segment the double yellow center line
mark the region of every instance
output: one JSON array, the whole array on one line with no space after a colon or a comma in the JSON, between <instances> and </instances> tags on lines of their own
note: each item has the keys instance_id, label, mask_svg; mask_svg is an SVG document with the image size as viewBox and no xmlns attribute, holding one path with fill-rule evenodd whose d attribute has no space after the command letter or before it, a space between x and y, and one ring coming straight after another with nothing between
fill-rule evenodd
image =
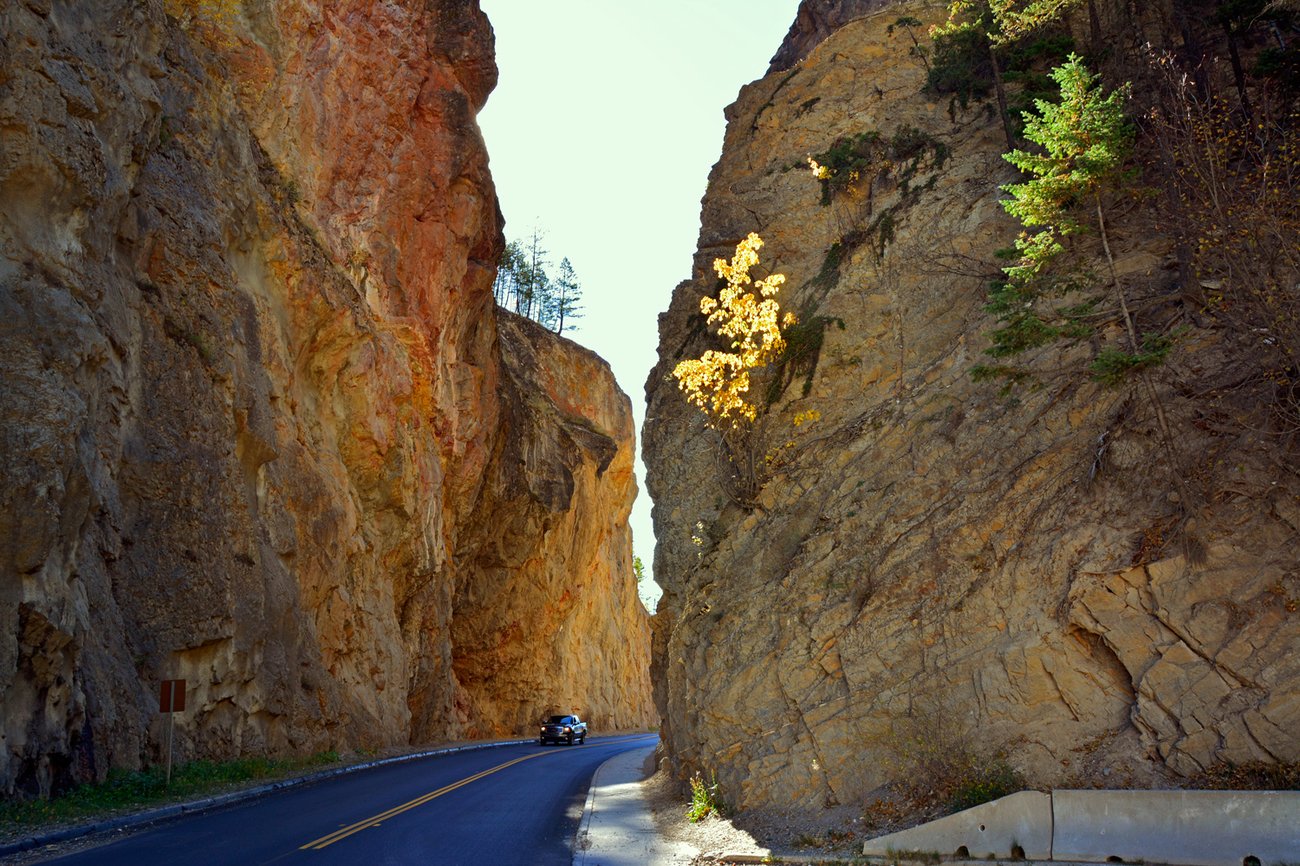
<instances>
[{"instance_id":1,"label":"double yellow center line","mask_svg":"<svg viewBox=\"0 0 1300 866\"><path fill-rule=\"evenodd\" d=\"M452 791L524 761L550 754L549 752L540 752L521 757L501 764L423 795L386 811L344 827L340 829L301 846L300 850L320 850L365 829L378 826L384 821L410 810Z\"/></svg>"}]
</instances>

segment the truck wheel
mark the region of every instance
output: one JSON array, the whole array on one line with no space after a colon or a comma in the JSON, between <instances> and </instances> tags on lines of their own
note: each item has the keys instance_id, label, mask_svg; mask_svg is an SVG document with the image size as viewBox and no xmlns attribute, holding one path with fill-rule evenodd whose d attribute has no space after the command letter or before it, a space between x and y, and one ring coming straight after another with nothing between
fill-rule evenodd
<instances>
[{"instance_id":1,"label":"truck wheel","mask_svg":"<svg viewBox=\"0 0 1300 866\"><path fill-rule=\"evenodd\" d=\"M574 745L574 738L572 734L569 734L567 738L567 745L571 747Z\"/></svg>"}]
</instances>

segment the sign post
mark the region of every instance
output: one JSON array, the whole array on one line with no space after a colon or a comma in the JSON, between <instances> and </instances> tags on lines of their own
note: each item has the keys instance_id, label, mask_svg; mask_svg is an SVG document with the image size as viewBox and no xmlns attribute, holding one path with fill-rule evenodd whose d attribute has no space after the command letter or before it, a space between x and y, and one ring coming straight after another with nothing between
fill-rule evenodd
<instances>
[{"instance_id":1,"label":"sign post","mask_svg":"<svg viewBox=\"0 0 1300 866\"><path fill-rule=\"evenodd\" d=\"M183 678L162 681L160 691L160 712L168 716L166 739L166 785L169 787L172 769L172 752L175 714L185 710L186 682Z\"/></svg>"}]
</instances>

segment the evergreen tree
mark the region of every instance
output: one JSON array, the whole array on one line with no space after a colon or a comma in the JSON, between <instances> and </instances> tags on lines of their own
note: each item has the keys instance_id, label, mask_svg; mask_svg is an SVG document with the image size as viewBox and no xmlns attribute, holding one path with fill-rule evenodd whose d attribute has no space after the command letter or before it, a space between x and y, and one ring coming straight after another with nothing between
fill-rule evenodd
<instances>
[{"instance_id":1,"label":"evergreen tree","mask_svg":"<svg viewBox=\"0 0 1300 866\"><path fill-rule=\"evenodd\" d=\"M965 38L974 39L986 52L990 66L998 108L1008 146L1014 148L1016 143L1011 124L1001 64L997 52L1000 39L999 25L990 0L949 0L949 21L932 29L931 36L936 39L959 40Z\"/></svg>"},{"instance_id":2,"label":"evergreen tree","mask_svg":"<svg viewBox=\"0 0 1300 866\"><path fill-rule=\"evenodd\" d=\"M996 30L992 37L994 44L1001 45L1019 39L1048 24L1058 20L1068 11L1079 4L1080 0L990 0L989 6ZM1097 21L1094 0L1088 0L1091 20Z\"/></svg>"},{"instance_id":3,"label":"evergreen tree","mask_svg":"<svg viewBox=\"0 0 1300 866\"><path fill-rule=\"evenodd\" d=\"M1106 94L1076 54L1051 73L1060 88L1060 103L1036 100L1038 114L1025 113L1025 137L1043 150L1037 153L1016 150L1003 157L1031 177L1026 181L1002 187L1013 196L1002 205L1028 228L1039 228L1033 235L1024 234L1015 242L1020 260L1003 270L1008 278L993 291L989 310L998 314L1004 325L991 335L995 346L988 352L998 358L1041 345L1059 336L1078 335L1074 326L1055 327L1040 319L1034 307L1046 280L1046 267L1063 250L1062 239L1084 230L1076 215L1080 205L1093 211L1109 270L1109 278L1128 339L1129 351L1106 349L1093 365L1094 376L1102 382L1115 383L1129 370L1141 370L1162 360L1169 346L1167 339L1149 336L1139 341L1123 289L1116 274L1102 194L1107 185L1117 178L1132 147L1134 131L1122 113L1128 86Z\"/></svg>"},{"instance_id":4,"label":"evergreen tree","mask_svg":"<svg viewBox=\"0 0 1300 866\"><path fill-rule=\"evenodd\" d=\"M523 249L518 241L509 241L502 252L493 286L494 296L498 305L508 307L517 297L521 275L526 264Z\"/></svg>"},{"instance_id":5,"label":"evergreen tree","mask_svg":"<svg viewBox=\"0 0 1300 866\"><path fill-rule=\"evenodd\" d=\"M535 226L524 250L525 262L521 271L520 290L517 297L515 311L526 317L540 320L543 314L545 297L549 288L549 278L546 272L546 256L550 253L541 245L545 234Z\"/></svg>"},{"instance_id":6,"label":"evergreen tree","mask_svg":"<svg viewBox=\"0 0 1300 866\"><path fill-rule=\"evenodd\" d=\"M493 286L494 299L501 307L512 308L518 314L532 319L559 334L574 329L573 321L582 317L581 287L571 262L565 257L561 262L557 276L553 278L547 271L549 253L543 246L544 232L534 227L528 239L509 241L502 253Z\"/></svg>"},{"instance_id":7,"label":"evergreen tree","mask_svg":"<svg viewBox=\"0 0 1300 866\"><path fill-rule=\"evenodd\" d=\"M562 259L557 277L550 285L550 291L547 298L548 320L545 324L553 328L557 334L562 334L566 329L573 330L572 320L583 317L582 308L578 302L581 297L581 287L568 257Z\"/></svg>"},{"instance_id":8,"label":"evergreen tree","mask_svg":"<svg viewBox=\"0 0 1300 866\"><path fill-rule=\"evenodd\" d=\"M1014 150L1003 158L1033 177L1028 181L1002 187L1013 197L1003 202L1005 209L1028 227L1045 226L1038 234L1016 241L1022 262L1007 271L1013 279L1033 277L1060 247L1058 238L1078 232L1081 227L1070 212L1073 205L1082 201L1094 206L1105 251L1114 278L1114 270L1101 195L1104 185L1117 175L1133 144L1133 129L1124 116L1123 103L1127 96L1127 86L1104 95L1096 76L1091 74L1076 54L1070 54L1066 63L1051 72L1061 91L1060 103L1036 100L1039 116L1026 112L1025 138L1043 148L1045 154Z\"/></svg>"},{"instance_id":9,"label":"evergreen tree","mask_svg":"<svg viewBox=\"0 0 1300 866\"><path fill-rule=\"evenodd\" d=\"M931 30L932 37L945 43L936 42L936 51L954 55L978 47L988 65L1008 146L1014 149L1017 145L1009 109L1000 50L1030 35L1041 28L1061 20L1065 14L1084 0L950 0L948 21ZM1101 43L1100 22L1094 0L1086 0L1091 24L1091 37L1095 47ZM948 88L967 88L967 93L975 90L970 83L948 80L936 69L930 75L931 86L942 84Z\"/></svg>"}]
</instances>

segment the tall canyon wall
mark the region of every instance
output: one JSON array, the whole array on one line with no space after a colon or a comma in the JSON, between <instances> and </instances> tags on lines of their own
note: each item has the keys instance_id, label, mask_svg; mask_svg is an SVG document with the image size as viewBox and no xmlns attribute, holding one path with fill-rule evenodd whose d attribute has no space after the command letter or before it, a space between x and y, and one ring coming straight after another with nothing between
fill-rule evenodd
<instances>
[{"instance_id":1,"label":"tall canyon wall","mask_svg":"<svg viewBox=\"0 0 1300 866\"><path fill-rule=\"evenodd\" d=\"M0 9L0 785L0 792L43 793L158 757L157 680L184 677L192 691L176 731L181 755L210 757L385 745L521 732L546 711L575 709L605 728L649 725L648 624L637 597L626 518L633 496L631 407L604 363L583 349L494 308L490 285L502 243L500 215L476 118L496 80L491 27L475 3L342 0L261 3L20 0Z\"/></svg>"},{"instance_id":2,"label":"tall canyon wall","mask_svg":"<svg viewBox=\"0 0 1300 866\"><path fill-rule=\"evenodd\" d=\"M660 363L648 379L644 447L657 536L655 576L665 589L654 624L654 689L669 753L681 772L716 772L723 797L740 807L853 805L907 771L910 738L930 732L985 754L1003 752L1033 785L1175 783L1217 763L1300 761L1300 586L1300 479L1284 442L1262 426L1236 424L1250 409L1230 402L1251 347L1234 343L1169 289L1178 277L1171 244L1131 202L1112 225L1119 275L1144 326L1181 321L1179 345L1152 381L1176 440L1171 459L1150 397L1135 387L1105 388L1085 375L1089 359L1118 337L1118 318L1093 338L1041 348L1028 364L1039 381L1007 395L970 375L989 344L986 282L1020 227L1001 211L999 185L1016 180L996 113L923 93L926 71L898 19L915 16L918 35L945 15L944 3L912 2L852 6L809 0L771 72L743 89L729 109L723 153L710 176L693 278L679 286L660 322ZM671 373L676 362L715 347L699 312L700 297L718 294L711 261L728 257L750 231L765 239L760 273L783 272L782 307L799 313L805 330L749 440L732 437L732 464L721 439L681 394ZM840 140L873 132L912 151L826 203L806 160ZM1092 272L1105 272L1096 234L1080 241ZM1185 485L1205 494L1186 502Z\"/></svg>"}]
</instances>

